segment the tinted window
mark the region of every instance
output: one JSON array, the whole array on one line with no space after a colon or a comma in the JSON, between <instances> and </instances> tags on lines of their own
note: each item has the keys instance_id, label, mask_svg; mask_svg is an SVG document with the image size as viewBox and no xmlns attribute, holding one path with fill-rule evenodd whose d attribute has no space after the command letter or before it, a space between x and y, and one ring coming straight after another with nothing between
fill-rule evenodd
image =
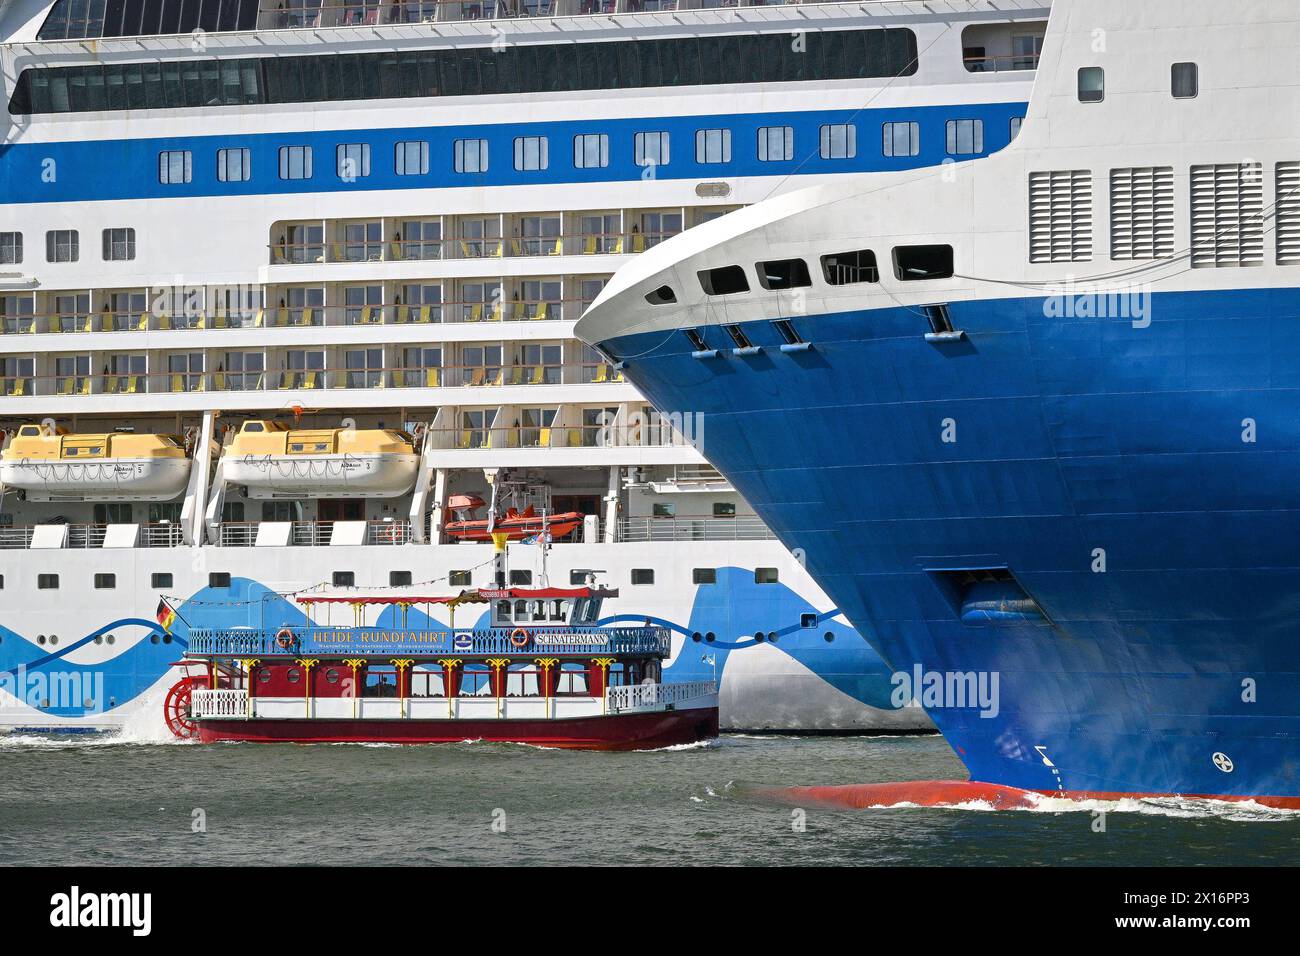
<instances>
[{"instance_id":1,"label":"tinted window","mask_svg":"<svg viewBox=\"0 0 1300 956\"><path fill-rule=\"evenodd\" d=\"M790 259L757 263L756 267L760 283L764 289L779 290L810 286L811 280L806 263L801 259Z\"/></svg>"},{"instance_id":2,"label":"tinted window","mask_svg":"<svg viewBox=\"0 0 1300 956\"><path fill-rule=\"evenodd\" d=\"M896 277L902 281L913 281L950 278L953 274L953 247L948 245L916 246L898 247L894 250L895 270Z\"/></svg>"},{"instance_id":3,"label":"tinted window","mask_svg":"<svg viewBox=\"0 0 1300 956\"><path fill-rule=\"evenodd\" d=\"M708 295L725 295L742 293L749 291L749 287L747 278L742 267L738 265L733 265L707 270L702 270L698 274L704 292Z\"/></svg>"},{"instance_id":4,"label":"tinted window","mask_svg":"<svg viewBox=\"0 0 1300 956\"><path fill-rule=\"evenodd\" d=\"M858 250L848 252L826 255L821 258L824 277L829 284L840 285L863 283L874 283L879 281L879 272L875 253L871 250Z\"/></svg>"}]
</instances>

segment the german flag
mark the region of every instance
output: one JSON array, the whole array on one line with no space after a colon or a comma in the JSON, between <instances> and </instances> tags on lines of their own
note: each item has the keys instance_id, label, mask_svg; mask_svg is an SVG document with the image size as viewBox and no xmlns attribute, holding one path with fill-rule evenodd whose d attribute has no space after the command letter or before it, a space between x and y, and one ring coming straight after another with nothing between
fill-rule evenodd
<instances>
[{"instance_id":1,"label":"german flag","mask_svg":"<svg viewBox=\"0 0 1300 956\"><path fill-rule=\"evenodd\" d=\"M170 634L171 626L176 618L176 613L165 600L160 598L156 611L156 618L166 633Z\"/></svg>"}]
</instances>

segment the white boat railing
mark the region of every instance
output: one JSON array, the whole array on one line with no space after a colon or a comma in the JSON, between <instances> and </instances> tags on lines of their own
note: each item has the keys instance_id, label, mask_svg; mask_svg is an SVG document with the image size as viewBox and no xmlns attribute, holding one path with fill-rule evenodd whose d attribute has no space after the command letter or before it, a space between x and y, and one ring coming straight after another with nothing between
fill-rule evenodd
<instances>
[{"instance_id":1,"label":"white boat railing","mask_svg":"<svg viewBox=\"0 0 1300 956\"><path fill-rule=\"evenodd\" d=\"M710 680L665 684L643 684L608 688L607 694L608 709L610 713L636 709L673 705L716 693L716 684Z\"/></svg>"},{"instance_id":2,"label":"white boat railing","mask_svg":"<svg viewBox=\"0 0 1300 956\"><path fill-rule=\"evenodd\" d=\"M244 689L193 689L190 708L192 718L201 719L246 716L248 711L248 695Z\"/></svg>"}]
</instances>

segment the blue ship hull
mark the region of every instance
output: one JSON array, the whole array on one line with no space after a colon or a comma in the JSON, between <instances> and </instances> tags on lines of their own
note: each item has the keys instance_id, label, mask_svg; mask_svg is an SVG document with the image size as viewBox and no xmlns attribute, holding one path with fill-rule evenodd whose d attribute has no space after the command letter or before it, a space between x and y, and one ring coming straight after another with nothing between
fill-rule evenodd
<instances>
[{"instance_id":1,"label":"blue ship hull","mask_svg":"<svg viewBox=\"0 0 1300 956\"><path fill-rule=\"evenodd\" d=\"M1300 291L1287 290L1155 294L1148 328L1124 318L1049 317L1043 298L953 303L949 312L964 341L927 343L925 316L905 308L795 318L811 350L783 353L777 330L765 321L742 326L760 353L736 356L720 328L704 330L716 358L699 357L684 334L641 333L602 343L614 356L628 356L627 373L660 409L703 412L703 449L789 547L803 549L815 580L898 671L996 675L997 707L936 706L929 713L977 781L1048 792L1259 797L1300 805L1300 647L1295 638L1300 596ZM1043 616L964 607L952 588L964 569L1005 569Z\"/></svg>"}]
</instances>

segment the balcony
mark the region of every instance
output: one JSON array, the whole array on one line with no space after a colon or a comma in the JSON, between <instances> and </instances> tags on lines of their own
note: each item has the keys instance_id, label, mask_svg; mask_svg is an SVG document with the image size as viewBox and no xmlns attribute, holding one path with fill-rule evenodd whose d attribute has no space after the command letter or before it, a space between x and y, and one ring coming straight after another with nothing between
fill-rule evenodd
<instances>
[{"instance_id":1,"label":"balcony","mask_svg":"<svg viewBox=\"0 0 1300 956\"><path fill-rule=\"evenodd\" d=\"M428 240L347 241L296 243L274 243L269 246L271 265L442 260L462 260L567 256L635 255L679 233L675 232L642 232L634 230L626 233L609 232L568 234L542 237L469 237Z\"/></svg>"}]
</instances>

